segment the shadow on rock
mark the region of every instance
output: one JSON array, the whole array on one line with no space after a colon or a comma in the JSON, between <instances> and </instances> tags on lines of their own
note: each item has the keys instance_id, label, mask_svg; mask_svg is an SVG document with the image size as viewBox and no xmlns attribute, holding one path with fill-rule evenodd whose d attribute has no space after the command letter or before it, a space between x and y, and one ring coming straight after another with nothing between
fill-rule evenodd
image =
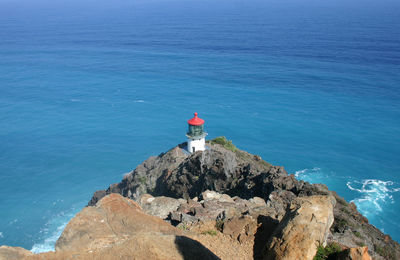
<instances>
[{"instance_id":1,"label":"shadow on rock","mask_svg":"<svg viewBox=\"0 0 400 260\"><path fill-rule=\"evenodd\" d=\"M278 226L279 222L278 220L268 216L259 215L257 219L257 222L259 225L255 234L253 250L253 258L256 260L262 260L263 258L263 250L268 240L277 226Z\"/></svg>"},{"instance_id":2,"label":"shadow on rock","mask_svg":"<svg viewBox=\"0 0 400 260\"><path fill-rule=\"evenodd\" d=\"M220 258L218 257L208 249L200 243L197 241L184 236L176 236L175 241L176 246L183 258L183 259L188 260L209 260L207 259L214 260L220 260Z\"/></svg>"}]
</instances>

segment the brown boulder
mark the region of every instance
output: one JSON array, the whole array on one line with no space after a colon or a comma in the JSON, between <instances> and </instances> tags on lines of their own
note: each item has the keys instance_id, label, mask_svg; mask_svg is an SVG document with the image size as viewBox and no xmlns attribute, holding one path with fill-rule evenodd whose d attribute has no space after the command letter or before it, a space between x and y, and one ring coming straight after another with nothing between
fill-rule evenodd
<instances>
[{"instance_id":1,"label":"brown boulder","mask_svg":"<svg viewBox=\"0 0 400 260\"><path fill-rule=\"evenodd\" d=\"M332 196L319 196L299 197L292 201L290 207L265 247L264 256L264 260L275 259L313 259L316 253L318 245L324 245L329 232L329 229L333 222L333 208L336 202Z\"/></svg>"},{"instance_id":2,"label":"brown boulder","mask_svg":"<svg viewBox=\"0 0 400 260\"><path fill-rule=\"evenodd\" d=\"M98 202L95 207L86 207L80 212L69 222L56 244L56 251L67 251L72 250L76 251L85 250L91 250L104 247L127 239L131 236L140 233L146 233L155 232L164 234L179 234L179 230L159 218L145 214L137 203L118 194L110 194Z\"/></svg>"},{"instance_id":3,"label":"brown boulder","mask_svg":"<svg viewBox=\"0 0 400 260\"><path fill-rule=\"evenodd\" d=\"M256 233L257 229L257 221L250 216L249 215L245 215L240 217L235 217L224 222L223 227L223 234L228 235L232 238L237 240L241 243L245 241L252 240L254 240L254 234Z\"/></svg>"}]
</instances>

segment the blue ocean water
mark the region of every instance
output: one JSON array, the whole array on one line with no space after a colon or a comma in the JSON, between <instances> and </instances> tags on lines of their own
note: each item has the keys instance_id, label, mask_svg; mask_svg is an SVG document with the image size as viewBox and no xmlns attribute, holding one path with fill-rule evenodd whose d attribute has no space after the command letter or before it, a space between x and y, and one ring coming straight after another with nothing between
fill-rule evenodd
<instances>
[{"instance_id":1,"label":"blue ocean water","mask_svg":"<svg viewBox=\"0 0 400 260\"><path fill-rule=\"evenodd\" d=\"M307 181L324 183L357 206L378 228L400 241L400 224L396 221L400 210L400 3L395 1L274 1L225 1L166 0L150 1L54 1L0 0L0 245L22 246L35 252L52 251L55 242L69 219L86 205L94 191L120 181L123 175L151 155L156 155L185 140L186 122L196 110L205 120L210 139L224 134L240 148L259 155L273 164L285 166L288 171Z\"/></svg>"}]
</instances>

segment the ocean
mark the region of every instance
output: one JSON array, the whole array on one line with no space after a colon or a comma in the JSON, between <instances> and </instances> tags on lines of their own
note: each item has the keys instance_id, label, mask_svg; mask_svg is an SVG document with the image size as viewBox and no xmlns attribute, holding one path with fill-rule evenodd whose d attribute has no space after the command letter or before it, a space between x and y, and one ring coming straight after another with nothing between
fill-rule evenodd
<instances>
[{"instance_id":1,"label":"ocean","mask_svg":"<svg viewBox=\"0 0 400 260\"><path fill-rule=\"evenodd\" d=\"M0 0L0 245L20 246L36 252L54 250L55 242L68 221L87 204L93 193L121 180L124 175L150 156L159 154L185 141L188 120L196 111L204 120L209 139L224 135L241 149L257 154L270 163L283 166L299 178L314 183L323 183L349 201L353 201L370 222L400 242L400 225L397 221L400 207L400 2L388 0L376 1L249 0L199 1L195 0L113 1L56 1Z\"/></svg>"}]
</instances>

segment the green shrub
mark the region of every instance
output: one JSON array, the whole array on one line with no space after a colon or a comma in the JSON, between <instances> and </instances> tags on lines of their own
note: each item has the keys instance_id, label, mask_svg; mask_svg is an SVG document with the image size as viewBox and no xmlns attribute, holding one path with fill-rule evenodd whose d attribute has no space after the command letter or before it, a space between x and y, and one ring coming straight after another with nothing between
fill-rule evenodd
<instances>
[{"instance_id":1,"label":"green shrub","mask_svg":"<svg viewBox=\"0 0 400 260\"><path fill-rule=\"evenodd\" d=\"M209 235L213 236L217 235L217 231L215 230L205 230L207 231L203 231L201 234L205 235Z\"/></svg>"},{"instance_id":2,"label":"green shrub","mask_svg":"<svg viewBox=\"0 0 400 260\"><path fill-rule=\"evenodd\" d=\"M138 180L141 184L145 184L146 182L146 177L144 176L140 176L137 178Z\"/></svg>"},{"instance_id":3,"label":"green shrub","mask_svg":"<svg viewBox=\"0 0 400 260\"><path fill-rule=\"evenodd\" d=\"M362 236L360 232L356 231L353 232L356 237L361 238L362 238Z\"/></svg>"},{"instance_id":4,"label":"green shrub","mask_svg":"<svg viewBox=\"0 0 400 260\"><path fill-rule=\"evenodd\" d=\"M216 144L222 145L222 146L231 151L234 152L238 149L237 148L235 145L234 146L231 140L227 140L226 137L222 136L218 137L214 138L216 139L211 140L211 143Z\"/></svg>"},{"instance_id":5,"label":"green shrub","mask_svg":"<svg viewBox=\"0 0 400 260\"><path fill-rule=\"evenodd\" d=\"M189 228L187 224L185 223L180 223L180 225L179 223L177 227L182 230L184 231L189 230Z\"/></svg>"},{"instance_id":6,"label":"green shrub","mask_svg":"<svg viewBox=\"0 0 400 260\"><path fill-rule=\"evenodd\" d=\"M328 244L325 248L321 245L317 248L317 252L314 258L314 260L322 260L327 259L329 255L342 251L340 246L339 245L335 243L330 243L332 244Z\"/></svg>"}]
</instances>

